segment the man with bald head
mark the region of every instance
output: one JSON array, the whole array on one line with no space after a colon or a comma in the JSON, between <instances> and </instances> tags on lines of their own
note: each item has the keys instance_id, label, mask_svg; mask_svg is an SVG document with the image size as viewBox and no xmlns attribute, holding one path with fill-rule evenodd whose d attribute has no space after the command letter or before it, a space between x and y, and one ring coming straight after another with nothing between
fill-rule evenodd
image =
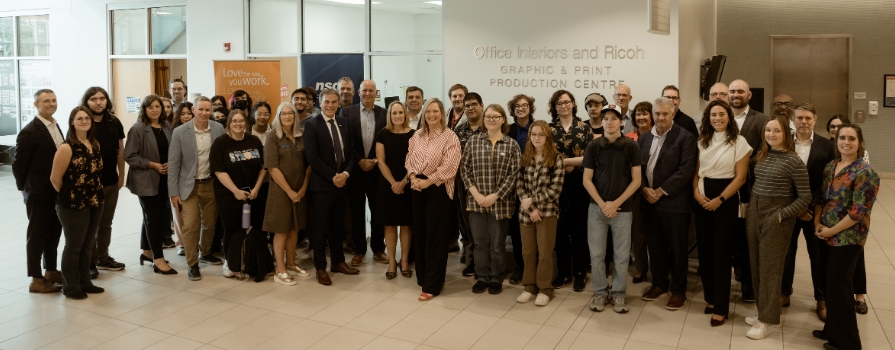
<instances>
[{"instance_id":1,"label":"man with bald head","mask_svg":"<svg viewBox=\"0 0 895 350\"><path fill-rule=\"evenodd\" d=\"M710 87L709 102L716 100L720 100L728 102L728 86L722 82L719 82Z\"/></svg>"},{"instance_id":2,"label":"man with bald head","mask_svg":"<svg viewBox=\"0 0 895 350\"><path fill-rule=\"evenodd\" d=\"M634 111L629 109L629 105L633 98L630 87L623 84L621 84L616 87L613 97L615 102L615 105L621 108L622 116L622 135L626 134L637 129L636 123L634 121Z\"/></svg>"},{"instance_id":3,"label":"man with bald head","mask_svg":"<svg viewBox=\"0 0 895 350\"><path fill-rule=\"evenodd\" d=\"M365 80L360 83L358 94L361 103L342 108L339 114L348 120L348 124L354 147L351 151L356 154L357 165L361 169L352 173L348 180L348 187L349 205L351 214L353 250L355 254L350 263L353 267L361 264L367 251L365 211L367 201L371 213L376 203L376 187L381 175L377 164L376 149L374 142L374 137L376 132L386 127L387 113L385 109L374 104L377 90L375 82L371 80ZM388 263L390 258L385 254L384 227L371 224L370 247L374 254L374 260L381 263Z\"/></svg>"},{"instance_id":4,"label":"man with bald head","mask_svg":"<svg viewBox=\"0 0 895 350\"><path fill-rule=\"evenodd\" d=\"M763 113L750 109L749 104L752 94L747 82L737 78L729 85L728 96L734 118L741 134L752 148L754 157L761 148L761 135L769 117ZM753 302L755 298L752 286L751 267L749 259L748 244L746 240L746 226L744 218L738 218L734 225L734 251L735 261L734 265L740 273L742 299L747 302ZM749 203L752 185L755 179L750 176L739 191L741 203ZM754 162L750 162L750 168L754 166Z\"/></svg>"}]
</instances>

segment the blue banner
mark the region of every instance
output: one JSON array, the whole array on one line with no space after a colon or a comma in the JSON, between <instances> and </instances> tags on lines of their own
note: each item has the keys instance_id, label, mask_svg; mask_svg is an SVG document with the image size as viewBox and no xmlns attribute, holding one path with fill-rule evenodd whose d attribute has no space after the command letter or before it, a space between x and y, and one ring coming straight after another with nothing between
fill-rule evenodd
<instances>
[{"instance_id":1,"label":"blue banner","mask_svg":"<svg viewBox=\"0 0 895 350\"><path fill-rule=\"evenodd\" d=\"M363 54L302 54L301 59L302 86L311 86L315 88L319 94L323 89L328 88L339 90L339 85L338 80L342 77L348 77L352 79L354 83L355 93L353 97L353 103L359 103L359 99L357 95L357 90L360 83L364 78L363 71L364 67L363 60Z\"/></svg>"}]
</instances>

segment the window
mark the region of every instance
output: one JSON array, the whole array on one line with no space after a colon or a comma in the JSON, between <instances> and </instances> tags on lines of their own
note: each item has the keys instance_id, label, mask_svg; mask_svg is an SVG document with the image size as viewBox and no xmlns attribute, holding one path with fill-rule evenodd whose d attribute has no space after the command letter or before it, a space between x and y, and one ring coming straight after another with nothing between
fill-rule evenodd
<instances>
[{"instance_id":1,"label":"window","mask_svg":"<svg viewBox=\"0 0 895 350\"><path fill-rule=\"evenodd\" d=\"M378 5L375 1L371 11L371 37L372 51L442 51L442 16L441 5L432 4L435 1L376 0Z\"/></svg>"},{"instance_id":2,"label":"window","mask_svg":"<svg viewBox=\"0 0 895 350\"><path fill-rule=\"evenodd\" d=\"M36 115L33 105L33 93L40 89L52 87L51 76L52 72L50 60L48 58L50 50L49 31L49 15L40 14L0 17L0 137L4 145L9 146L20 129Z\"/></svg>"},{"instance_id":3,"label":"window","mask_svg":"<svg viewBox=\"0 0 895 350\"><path fill-rule=\"evenodd\" d=\"M186 16L186 6L169 6L167 7L135 8L114 9L110 11L111 23L111 55L120 56L169 55L180 55L185 57L187 53Z\"/></svg>"},{"instance_id":4,"label":"window","mask_svg":"<svg viewBox=\"0 0 895 350\"><path fill-rule=\"evenodd\" d=\"M364 0L304 0L303 11L303 33L304 53L356 53L365 51L365 29Z\"/></svg>"},{"instance_id":5,"label":"window","mask_svg":"<svg viewBox=\"0 0 895 350\"><path fill-rule=\"evenodd\" d=\"M186 54L186 8L182 6L164 7L150 9L151 13L152 43L152 54Z\"/></svg>"},{"instance_id":6,"label":"window","mask_svg":"<svg viewBox=\"0 0 895 350\"><path fill-rule=\"evenodd\" d=\"M143 55L147 54L146 48L147 32L147 18L145 9L137 9L133 10L112 10L112 51L113 55Z\"/></svg>"},{"instance_id":7,"label":"window","mask_svg":"<svg viewBox=\"0 0 895 350\"><path fill-rule=\"evenodd\" d=\"M444 94L443 76L442 72L443 62L441 55L401 55L399 56L371 56L371 78L377 83L377 87L381 93L382 99L376 103L384 107L386 97L398 96L402 102L405 101L405 91L408 86L416 86L424 90L424 98L437 97L441 99Z\"/></svg>"},{"instance_id":8,"label":"window","mask_svg":"<svg viewBox=\"0 0 895 350\"><path fill-rule=\"evenodd\" d=\"M298 54L299 15L298 10L298 0L251 0L249 4L249 54Z\"/></svg>"}]
</instances>

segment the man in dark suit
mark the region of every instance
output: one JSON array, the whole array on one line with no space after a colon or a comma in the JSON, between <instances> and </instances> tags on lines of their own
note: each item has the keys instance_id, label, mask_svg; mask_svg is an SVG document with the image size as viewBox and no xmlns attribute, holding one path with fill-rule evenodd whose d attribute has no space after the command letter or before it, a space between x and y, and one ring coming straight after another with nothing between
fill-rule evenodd
<instances>
[{"instance_id":1,"label":"man in dark suit","mask_svg":"<svg viewBox=\"0 0 895 350\"><path fill-rule=\"evenodd\" d=\"M642 296L642 300L653 301L669 291L673 294L665 308L678 311L686 301L688 237L693 198L692 182L696 164L696 138L673 121L675 108L673 100L662 97L655 101L653 110L655 125L652 131L641 134L638 140L642 157L646 162L642 168L642 177L641 192L646 202L641 203L642 217L651 219L645 221L650 264L653 274L652 287ZM668 276L669 271L672 275L670 282Z\"/></svg>"},{"instance_id":2,"label":"man in dark suit","mask_svg":"<svg viewBox=\"0 0 895 350\"><path fill-rule=\"evenodd\" d=\"M354 275L359 274L358 270L347 265L345 261L342 245L342 232L347 194L346 183L357 162L357 156L352 152L353 140L347 120L336 115L339 96L335 89L326 89L321 92L321 114L311 118L305 123L304 140L306 158L313 170L309 179L308 231L313 254L317 280L321 284L329 286L332 282L326 270L326 251L328 243L330 251L331 271Z\"/></svg>"},{"instance_id":3,"label":"man in dark suit","mask_svg":"<svg viewBox=\"0 0 895 350\"><path fill-rule=\"evenodd\" d=\"M354 256L351 261L351 266L358 266L362 263L367 250L366 235L365 202L369 203L370 213L376 205L377 185L381 174L377 164L376 149L373 140L376 132L386 127L386 110L374 104L377 89L375 83L371 80L364 80L360 85L359 95L361 102L341 109L339 117L347 119L352 138L353 146L350 150L358 157L357 165L361 171L355 171L348 182L348 187L352 227L352 239ZM384 227L371 222L370 247L374 254L374 260L381 263L389 263L389 257L385 254Z\"/></svg>"},{"instance_id":4,"label":"man in dark suit","mask_svg":"<svg viewBox=\"0 0 895 350\"><path fill-rule=\"evenodd\" d=\"M826 318L826 308L824 296L824 290L826 283L826 254L820 250L826 250L829 246L814 234L813 210L806 208L798 216L786 257L783 271L781 304L785 307L789 306L793 288L796 254L800 232L805 235L805 241L810 261L812 280L814 288L814 297L816 301L816 313L823 322ZM813 132L817 120L816 111L812 104L804 103L794 107L794 122L796 126L795 141L795 148L798 155L807 166L809 178L809 185L812 193L817 195L823 185L823 173L825 166L835 158L835 143Z\"/></svg>"},{"instance_id":5,"label":"man in dark suit","mask_svg":"<svg viewBox=\"0 0 895 350\"><path fill-rule=\"evenodd\" d=\"M29 287L29 293L54 293L62 290L54 284L63 284L62 276L57 268L57 251L62 231L62 227L55 210L55 202L57 192L50 182L50 176L53 160L58 146L64 142L64 137L53 115L57 109L56 93L48 89L40 89L34 95L34 105L38 111L38 115L20 131L17 137L15 155L12 167L18 190L23 194L28 220L26 249L27 253L27 272L32 281ZM42 273L40 262L42 257L46 274Z\"/></svg>"},{"instance_id":6,"label":"man in dark suit","mask_svg":"<svg viewBox=\"0 0 895 350\"><path fill-rule=\"evenodd\" d=\"M739 131L753 150L752 157L756 155L761 148L761 137L765 124L769 121L769 116L748 107L752 96L748 83L738 78L729 84L728 97ZM738 218L735 222L733 242L734 250L734 266L738 272L738 279L741 283L741 297L746 302L755 302L755 297L752 282L751 269L748 246L746 238L746 218ZM739 195L741 203L748 204L750 199L752 184L755 178L750 175L740 190ZM750 162L750 174L756 163Z\"/></svg>"},{"instance_id":7,"label":"man in dark suit","mask_svg":"<svg viewBox=\"0 0 895 350\"><path fill-rule=\"evenodd\" d=\"M674 104L673 123L683 128L694 136L694 143L699 134L693 118L683 112L679 108L680 102L681 102L679 89L673 85L664 86L661 96L670 99Z\"/></svg>"}]
</instances>

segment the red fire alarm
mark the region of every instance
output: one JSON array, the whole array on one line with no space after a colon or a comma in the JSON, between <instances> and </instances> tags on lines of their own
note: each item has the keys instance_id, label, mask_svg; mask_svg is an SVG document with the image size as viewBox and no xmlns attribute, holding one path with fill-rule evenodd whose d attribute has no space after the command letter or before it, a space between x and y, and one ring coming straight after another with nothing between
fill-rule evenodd
<instances>
[{"instance_id":1,"label":"red fire alarm","mask_svg":"<svg viewBox=\"0 0 895 350\"><path fill-rule=\"evenodd\" d=\"M226 52L230 52L230 44L229 42L225 42L223 45L223 51Z\"/></svg>"}]
</instances>

